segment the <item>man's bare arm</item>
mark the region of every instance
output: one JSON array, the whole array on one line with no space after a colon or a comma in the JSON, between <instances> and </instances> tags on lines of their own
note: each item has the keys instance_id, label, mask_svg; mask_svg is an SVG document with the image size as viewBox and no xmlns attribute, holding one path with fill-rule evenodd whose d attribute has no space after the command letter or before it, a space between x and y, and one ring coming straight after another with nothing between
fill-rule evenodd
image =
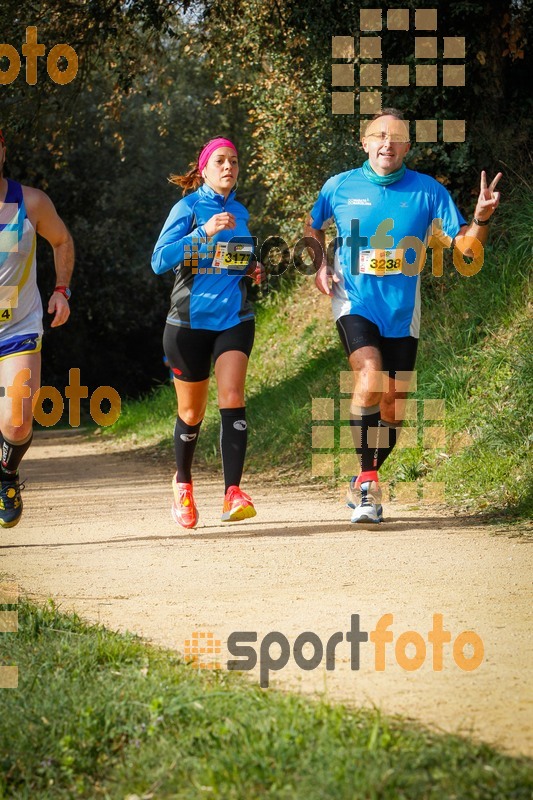
<instances>
[{"instance_id":1,"label":"man's bare arm","mask_svg":"<svg viewBox=\"0 0 533 800\"><path fill-rule=\"evenodd\" d=\"M331 285L331 281L338 282L339 278L333 273L328 270L326 255L326 240L325 231L313 227L313 222L312 217L308 214L304 226L304 236L313 238L320 244L323 255L323 259L321 264L315 275L315 284L320 292L328 296L333 296Z\"/></svg>"},{"instance_id":2,"label":"man's bare arm","mask_svg":"<svg viewBox=\"0 0 533 800\"><path fill-rule=\"evenodd\" d=\"M65 224L58 214L50 198L42 191L29 187L24 187L24 200L29 218L38 234L47 240L53 248L57 286L69 286L74 266L74 246L72 238ZM54 292L50 298L48 306L48 312L55 315L50 326L56 327L66 322L70 314L69 304L67 300L62 294Z\"/></svg>"},{"instance_id":3,"label":"man's bare arm","mask_svg":"<svg viewBox=\"0 0 533 800\"><path fill-rule=\"evenodd\" d=\"M311 216L307 215L304 226L304 237L308 237L316 239L320 244L324 253L323 264L326 260L325 255L325 231L319 229L315 229L312 225L313 221Z\"/></svg>"}]
</instances>

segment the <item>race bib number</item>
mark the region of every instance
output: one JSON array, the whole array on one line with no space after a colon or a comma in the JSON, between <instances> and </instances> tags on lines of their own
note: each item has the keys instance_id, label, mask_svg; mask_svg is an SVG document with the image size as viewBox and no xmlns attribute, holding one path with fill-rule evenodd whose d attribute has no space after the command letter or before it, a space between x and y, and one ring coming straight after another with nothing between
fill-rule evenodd
<instances>
[{"instance_id":1,"label":"race bib number","mask_svg":"<svg viewBox=\"0 0 533 800\"><path fill-rule=\"evenodd\" d=\"M18 307L18 287L9 285L0 287L0 326L11 321L13 317L13 308Z\"/></svg>"},{"instance_id":2,"label":"race bib number","mask_svg":"<svg viewBox=\"0 0 533 800\"><path fill-rule=\"evenodd\" d=\"M242 243L229 241L231 242L218 242L213 262L213 267L218 270L233 270L242 271L246 270L250 263L253 253L253 243Z\"/></svg>"},{"instance_id":3,"label":"race bib number","mask_svg":"<svg viewBox=\"0 0 533 800\"><path fill-rule=\"evenodd\" d=\"M364 250L360 251L359 266L359 272L363 274L369 274L381 277L398 274L402 272L403 251L398 249L391 250Z\"/></svg>"}]
</instances>

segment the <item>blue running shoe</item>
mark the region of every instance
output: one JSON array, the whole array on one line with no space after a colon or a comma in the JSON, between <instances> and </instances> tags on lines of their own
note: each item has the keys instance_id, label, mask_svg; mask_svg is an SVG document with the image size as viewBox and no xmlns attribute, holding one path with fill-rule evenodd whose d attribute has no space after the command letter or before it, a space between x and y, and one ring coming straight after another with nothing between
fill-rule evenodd
<instances>
[{"instance_id":1,"label":"blue running shoe","mask_svg":"<svg viewBox=\"0 0 533 800\"><path fill-rule=\"evenodd\" d=\"M18 473L12 479L6 480L6 475L2 475L0 494L0 526L6 528L12 527L18 524L22 515L23 505L21 497L21 491L24 487L24 484L20 485Z\"/></svg>"}]
</instances>

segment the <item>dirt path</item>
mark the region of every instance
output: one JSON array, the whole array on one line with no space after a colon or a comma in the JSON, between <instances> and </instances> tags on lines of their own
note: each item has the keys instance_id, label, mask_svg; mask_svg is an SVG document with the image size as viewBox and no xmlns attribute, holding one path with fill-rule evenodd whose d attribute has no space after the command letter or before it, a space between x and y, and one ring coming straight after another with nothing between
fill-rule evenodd
<instances>
[{"instance_id":1,"label":"dirt path","mask_svg":"<svg viewBox=\"0 0 533 800\"><path fill-rule=\"evenodd\" d=\"M533 702L530 674L532 647L530 633L532 556L531 539L494 535L474 522L446 516L432 507L413 510L386 504L391 522L371 531L348 524L349 513L336 496L327 497L312 488L253 487L253 496L259 513L255 519L231 525L220 524L221 481L206 478L197 481L197 499L201 512L200 525L193 534L176 527L169 514L171 465L162 465L146 451L118 452L102 441L88 441L75 432L38 434L23 468L28 480L24 518L18 527L1 532L0 574L15 580L26 594L41 601L52 596L66 609L115 629L134 631L162 645L180 650L194 631L212 632L221 642L223 668L228 658L227 637L233 631L257 631L256 651L269 631L281 631L292 646L299 633L313 630L325 643L336 631L348 632L352 613L360 615L361 630L372 631L383 614L393 614L394 643L386 645L385 671L374 670L374 644L362 643L360 670L350 669L350 646L345 639L337 646L335 670L325 672L325 660L311 672L300 669L291 656L285 669L270 674L272 684L355 704L376 704L388 713L400 713L448 731L472 734L515 753L533 754ZM444 614L444 626L454 639L464 630L474 630L484 642L485 658L480 667L467 673L455 664L451 643L444 646L443 671L432 669L432 647L426 642L435 613ZM406 671L396 662L395 647L399 635L408 630L419 632L427 644L426 662L416 671ZM313 649L308 644L302 655L309 658ZM472 647L466 645L465 657L473 655ZM414 644L404 651L412 657ZM273 659L280 648L271 646Z\"/></svg>"}]
</instances>

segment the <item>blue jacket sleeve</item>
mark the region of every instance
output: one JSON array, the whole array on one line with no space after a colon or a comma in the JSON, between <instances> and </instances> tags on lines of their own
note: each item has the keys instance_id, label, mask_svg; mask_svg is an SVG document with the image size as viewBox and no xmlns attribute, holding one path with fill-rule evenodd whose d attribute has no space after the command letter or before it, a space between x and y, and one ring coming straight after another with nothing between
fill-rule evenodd
<instances>
[{"instance_id":1,"label":"blue jacket sleeve","mask_svg":"<svg viewBox=\"0 0 533 800\"><path fill-rule=\"evenodd\" d=\"M207 238L203 226L193 228L194 222L194 210L184 197L172 209L165 223L155 246L151 261L153 271L157 274L161 274L178 266L184 259L184 251L185 245L200 248L201 244L200 240Z\"/></svg>"}]
</instances>

